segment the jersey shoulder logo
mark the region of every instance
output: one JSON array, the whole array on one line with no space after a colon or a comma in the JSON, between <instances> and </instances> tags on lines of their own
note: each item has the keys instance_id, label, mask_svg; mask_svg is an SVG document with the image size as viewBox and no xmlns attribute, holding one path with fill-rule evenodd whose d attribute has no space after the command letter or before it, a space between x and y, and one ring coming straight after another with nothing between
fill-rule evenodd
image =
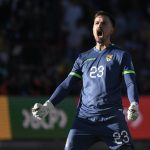
<instances>
[{"instance_id":1,"label":"jersey shoulder logo","mask_svg":"<svg viewBox=\"0 0 150 150\"><path fill-rule=\"evenodd\" d=\"M113 55L112 54L108 54L107 56L106 54L106 61L111 61L113 57Z\"/></svg>"}]
</instances>

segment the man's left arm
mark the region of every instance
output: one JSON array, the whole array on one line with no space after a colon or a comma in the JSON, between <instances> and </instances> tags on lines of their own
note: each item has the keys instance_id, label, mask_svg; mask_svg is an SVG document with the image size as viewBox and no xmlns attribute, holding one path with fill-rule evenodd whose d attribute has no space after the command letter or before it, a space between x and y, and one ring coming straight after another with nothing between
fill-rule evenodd
<instances>
[{"instance_id":1,"label":"man's left arm","mask_svg":"<svg viewBox=\"0 0 150 150\"><path fill-rule=\"evenodd\" d=\"M133 65L131 58L131 56L127 53L126 52L123 58L123 73L122 71L124 78L124 79L127 89L128 98L130 102L130 107L129 105L127 116L128 120L133 121L134 121L138 118L139 114L139 100L137 86L136 81L136 77Z\"/></svg>"}]
</instances>

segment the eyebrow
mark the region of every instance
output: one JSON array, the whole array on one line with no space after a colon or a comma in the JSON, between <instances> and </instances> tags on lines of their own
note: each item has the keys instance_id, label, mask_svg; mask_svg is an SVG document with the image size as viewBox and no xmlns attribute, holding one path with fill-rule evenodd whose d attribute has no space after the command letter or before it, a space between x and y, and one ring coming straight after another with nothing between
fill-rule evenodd
<instances>
[{"instance_id":1,"label":"eyebrow","mask_svg":"<svg viewBox=\"0 0 150 150\"><path fill-rule=\"evenodd\" d=\"M107 21L109 20L105 19L100 22L109 22ZM97 23L95 22L99 22L99 20L95 20L94 22Z\"/></svg>"}]
</instances>

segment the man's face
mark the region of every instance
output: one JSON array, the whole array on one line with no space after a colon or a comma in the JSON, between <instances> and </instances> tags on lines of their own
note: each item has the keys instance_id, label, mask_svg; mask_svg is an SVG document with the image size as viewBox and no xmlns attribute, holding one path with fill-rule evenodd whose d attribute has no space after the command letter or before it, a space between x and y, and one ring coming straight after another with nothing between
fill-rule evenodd
<instances>
[{"instance_id":1,"label":"man's face","mask_svg":"<svg viewBox=\"0 0 150 150\"><path fill-rule=\"evenodd\" d=\"M93 34L95 38L96 42L100 43L104 43L108 40L110 39L111 34L112 34L114 29L110 20L107 16L105 16L99 15L101 16L97 16L94 21L93 28Z\"/></svg>"}]
</instances>

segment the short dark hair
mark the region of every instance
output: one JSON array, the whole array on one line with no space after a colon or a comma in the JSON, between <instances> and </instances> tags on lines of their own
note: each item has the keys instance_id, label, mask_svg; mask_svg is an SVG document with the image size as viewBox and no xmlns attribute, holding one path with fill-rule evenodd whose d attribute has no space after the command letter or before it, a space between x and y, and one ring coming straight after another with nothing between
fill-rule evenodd
<instances>
[{"instance_id":1,"label":"short dark hair","mask_svg":"<svg viewBox=\"0 0 150 150\"><path fill-rule=\"evenodd\" d=\"M112 24L113 27L115 27L115 20L111 14L105 11L97 11L95 14L94 19L99 16L102 15L103 16L107 16L110 20Z\"/></svg>"}]
</instances>

